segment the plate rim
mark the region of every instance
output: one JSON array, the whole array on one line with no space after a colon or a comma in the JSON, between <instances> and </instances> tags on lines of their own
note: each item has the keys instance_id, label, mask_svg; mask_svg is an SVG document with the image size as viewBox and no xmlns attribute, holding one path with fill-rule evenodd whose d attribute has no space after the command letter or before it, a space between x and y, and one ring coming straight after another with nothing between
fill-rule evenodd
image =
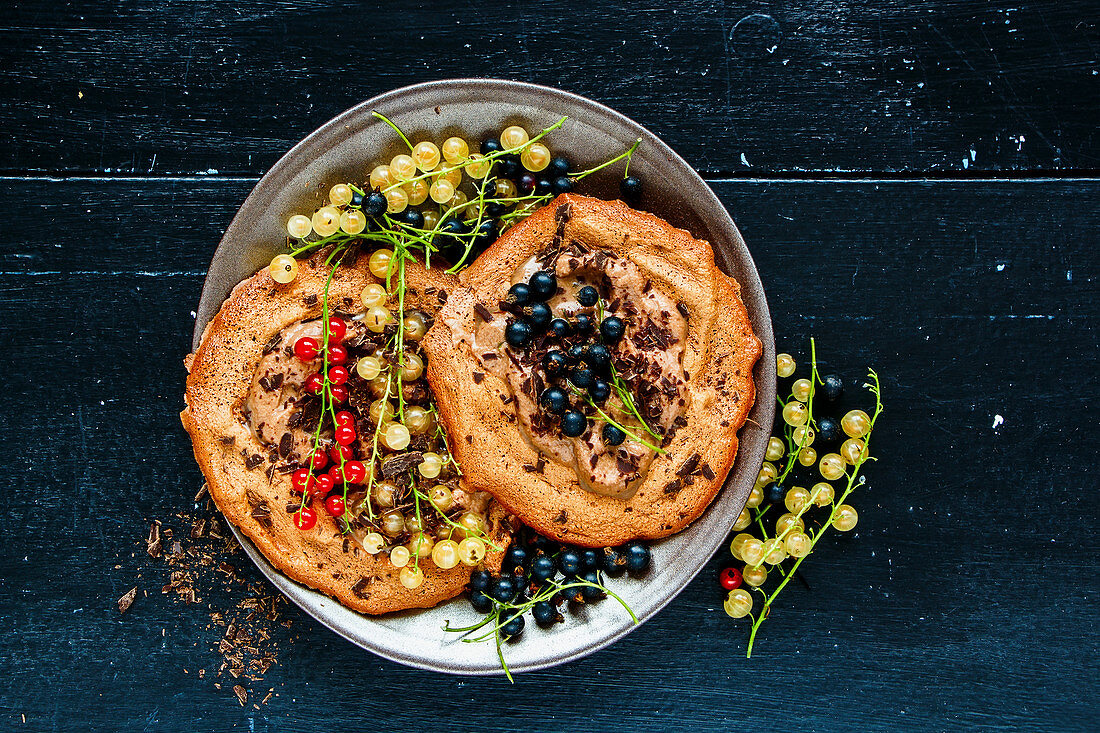
<instances>
[{"instance_id":1,"label":"plate rim","mask_svg":"<svg viewBox=\"0 0 1100 733\"><path fill-rule=\"evenodd\" d=\"M766 326L762 333L754 322L754 331L762 346L762 354L754 368L755 402L750 414L761 409L759 431L768 434L775 411L776 380L774 370L762 369L761 364L775 363L774 330L763 286L752 254L731 215L699 173L655 133L620 112L587 97L550 86L496 78L465 77L428 81L392 89L363 101L327 120L284 153L261 177L239 207L214 251L201 292L192 340L192 351L198 347L203 331L225 298L213 297L213 289L223 289L209 277L215 263L245 225L240 214L261 199L271 199L301 171L296 163L305 153L317 158L316 143L337 132L346 123L394 101L424 92L494 89L560 98L633 129L671 165L681 167L706 199L697 208L718 217L717 228L730 230L732 242L712 243L712 247L730 246L744 251L737 257L747 265L747 271L737 279L743 292L751 293L750 319ZM419 669L465 676L504 675L501 668L448 666L374 645L356 635L318 605L339 601L290 579L276 568L232 522L227 523L244 550L265 577L308 615L346 640L385 659ZM724 541L728 531L710 542L700 542L703 560L695 564L672 592L637 616L637 623L626 623L593 643L542 661L509 663L512 673L536 671L571 662L602 650L638 628L672 602L693 581ZM745 431L754 429L747 421L738 432L738 457L758 462L763 460L767 439L748 445ZM710 512L723 492L735 489L732 473L698 519ZM337 137L326 150L341 142ZM731 260L734 253L721 253ZM359 614L368 621L372 616Z\"/></svg>"}]
</instances>

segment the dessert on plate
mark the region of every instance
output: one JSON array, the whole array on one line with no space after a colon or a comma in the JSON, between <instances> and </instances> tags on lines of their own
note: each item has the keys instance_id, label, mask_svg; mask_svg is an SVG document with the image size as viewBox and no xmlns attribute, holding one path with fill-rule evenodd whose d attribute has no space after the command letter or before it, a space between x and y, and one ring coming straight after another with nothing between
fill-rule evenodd
<instances>
[{"instance_id":1,"label":"dessert on plate","mask_svg":"<svg viewBox=\"0 0 1100 733\"><path fill-rule=\"evenodd\" d=\"M470 489L455 467L424 376L424 355L418 344L455 283L452 277L410 259L403 263L404 288L401 325L395 325L383 279L372 274L370 255L342 251L343 263L323 260L323 253L294 263L296 278L278 283L267 268L236 286L203 334L200 346L187 359L186 407L181 415L211 494L221 511L284 573L358 611L374 614L432 606L463 592L475 567L498 569L509 538L504 513L485 492Z\"/></svg>"},{"instance_id":2,"label":"dessert on plate","mask_svg":"<svg viewBox=\"0 0 1100 733\"><path fill-rule=\"evenodd\" d=\"M525 524L556 540L591 547L613 546L638 538L657 539L683 529L701 514L722 486L737 453L738 433L755 399L752 367L762 352L734 279L718 269L710 245L652 215L617 202L564 193L504 233L461 274L422 345L428 355L427 374L456 457L470 486L490 493Z\"/></svg>"}]
</instances>

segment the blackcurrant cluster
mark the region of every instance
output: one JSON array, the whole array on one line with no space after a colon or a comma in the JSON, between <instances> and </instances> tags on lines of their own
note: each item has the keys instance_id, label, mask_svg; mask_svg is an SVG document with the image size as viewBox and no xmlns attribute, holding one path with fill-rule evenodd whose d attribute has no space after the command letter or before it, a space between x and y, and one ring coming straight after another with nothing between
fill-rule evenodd
<instances>
[{"instance_id":1,"label":"blackcurrant cluster","mask_svg":"<svg viewBox=\"0 0 1100 733\"><path fill-rule=\"evenodd\" d=\"M542 343L550 345L540 364L545 373L547 386L539 396L539 403L546 412L558 417L562 433L568 437L579 437L588 430L588 418L583 410L583 403L574 404L572 396L585 396L597 405L605 402L612 394L611 374L612 367L610 346L618 342L625 334L625 324L621 318L610 314L597 323L589 313L579 313L571 319L556 317L547 301L558 292L557 279L552 272L541 270L534 273L527 283L517 283L511 287L502 305L515 315L505 328L505 339L509 346L516 349L528 348L536 337L546 336ZM600 300L600 293L592 285L584 285L576 294L578 303L585 308L594 308ZM625 432L607 422L603 429L603 441L610 445L620 445L625 439Z\"/></svg>"},{"instance_id":2,"label":"blackcurrant cluster","mask_svg":"<svg viewBox=\"0 0 1100 733\"><path fill-rule=\"evenodd\" d=\"M638 541L616 548L584 548L557 542L524 528L518 533L507 551L500 574L494 575L485 570L474 571L471 576L469 597L472 606L480 613L491 613L497 604L508 604L500 609L500 618L507 621L500 631L503 637L514 637L521 633L525 625L523 613L529 610L540 627L548 627L565 620L560 608L566 603L571 610L578 611L585 604L599 601L607 595L602 588L604 576L617 577L628 571L632 576L643 575L651 564L650 550L645 543ZM553 590L559 586L566 586L581 580L591 585Z\"/></svg>"}]
</instances>

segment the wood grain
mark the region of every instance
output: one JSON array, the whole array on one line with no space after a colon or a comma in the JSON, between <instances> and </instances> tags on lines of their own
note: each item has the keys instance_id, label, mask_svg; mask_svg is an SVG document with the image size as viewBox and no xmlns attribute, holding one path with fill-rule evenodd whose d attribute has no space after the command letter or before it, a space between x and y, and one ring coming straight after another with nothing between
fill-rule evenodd
<instances>
[{"instance_id":1,"label":"wood grain","mask_svg":"<svg viewBox=\"0 0 1100 733\"><path fill-rule=\"evenodd\" d=\"M725 564L721 555L666 610L624 640L584 661L516 679L460 679L406 669L363 653L291 608L292 629L276 632L281 655L262 685L279 693L259 710L239 706L229 678L220 692L194 672L217 667L219 630L209 628L208 607L223 608L241 596L210 591L198 606L184 607L160 595L165 569L143 552L148 523L187 508L201 480L177 418L194 305L216 241L252 180L7 179L0 186L9 253L0 276L0 323L6 387L0 413L9 463L4 481L7 515L0 545L0 616L9 632L0 648L7 683L0 692L0 728L15 730L329 730L380 724L396 729L664 731L673 725L707 730L797 728L808 730L1088 730L1098 715L1097 662L1097 481L1087 469L1095 455L1099 263L1093 246L1100 221L1100 181L722 181L713 184L749 241L769 295L780 346L802 358L811 335L828 367L847 375L851 393L868 365L882 373L887 403L867 490L856 497L862 520L854 536L826 541L805 568L810 590L794 585L763 629L753 660L744 660L745 627L724 616L714 574ZM132 609L120 616L114 602L135 584L140 590ZM247 580L260 577L241 555L236 564Z\"/></svg>"},{"instance_id":2,"label":"wood grain","mask_svg":"<svg viewBox=\"0 0 1100 733\"><path fill-rule=\"evenodd\" d=\"M372 3L271 0L179 4L153 0L95 1L64 7L44 0L11 3L0 21L0 130L0 170L118 174L258 174L294 143L340 111L383 91L420 81L463 76L501 77L558 86L603 101L655 131L699 169L711 175L758 175L774 173L1064 171L1100 168L1100 146L1095 123L1100 94L1097 19L1093 2L1025 0L1008 6L952 0L725 2L666 3L599 0L572 4L567 15L544 5L521 3Z\"/></svg>"}]
</instances>

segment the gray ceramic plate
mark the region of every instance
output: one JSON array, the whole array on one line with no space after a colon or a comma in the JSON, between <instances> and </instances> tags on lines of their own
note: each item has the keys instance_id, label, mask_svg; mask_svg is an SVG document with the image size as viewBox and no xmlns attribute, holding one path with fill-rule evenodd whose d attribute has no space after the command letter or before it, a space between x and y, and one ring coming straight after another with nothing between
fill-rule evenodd
<instances>
[{"instance_id":1,"label":"gray ceramic plate","mask_svg":"<svg viewBox=\"0 0 1100 733\"><path fill-rule=\"evenodd\" d=\"M389 117L414 141L424 138L440 141L452 133L477 141L513 122L537 132L567 115L568 121L546 139L551 150L566 152L581 169L616 156L640 137L642 141L630 170L643 178L647 187L642 206L713 244L720 266L738 280L755 329L765 348L756 370L757 398L750 420L741 431L741 447L727 483L707 512L682 533L654 544L652 569L644 580L612 579L609 586L624 598L642 622L656 613L682 590L724 542L749 493L766 447L775 407L774 340L766 300L753 261L735 225L714 194L686 162L650 132L613 110L587 99L555 89L510 81L474 79L435 82L398 89L370 100L338 116L296 145L261 179L237 213L215 253L201 295L193 344L234 285L263 267L286 243L284 224L291 214L314 210L335 181L364 181L372 166L406 149L390 128L370 115L375 109ZM491 674L501 672L493 643L465 643L442 629L446 620L459 627L477 619L468 602L460 598L433 609L378 618L361 615L283 576L238 532L237 537L258 567L281 591L319 621L356 644L379 655L412 666L459 674ZM504 655L512 671L534 670L576 659L601 649L636 628L625 611L610 598L585 610L584 615L544 632L531 623L519 643L505 645ZM621 166L587 178L578 192L615 199Z\"/></svg>"}]
</instances>

